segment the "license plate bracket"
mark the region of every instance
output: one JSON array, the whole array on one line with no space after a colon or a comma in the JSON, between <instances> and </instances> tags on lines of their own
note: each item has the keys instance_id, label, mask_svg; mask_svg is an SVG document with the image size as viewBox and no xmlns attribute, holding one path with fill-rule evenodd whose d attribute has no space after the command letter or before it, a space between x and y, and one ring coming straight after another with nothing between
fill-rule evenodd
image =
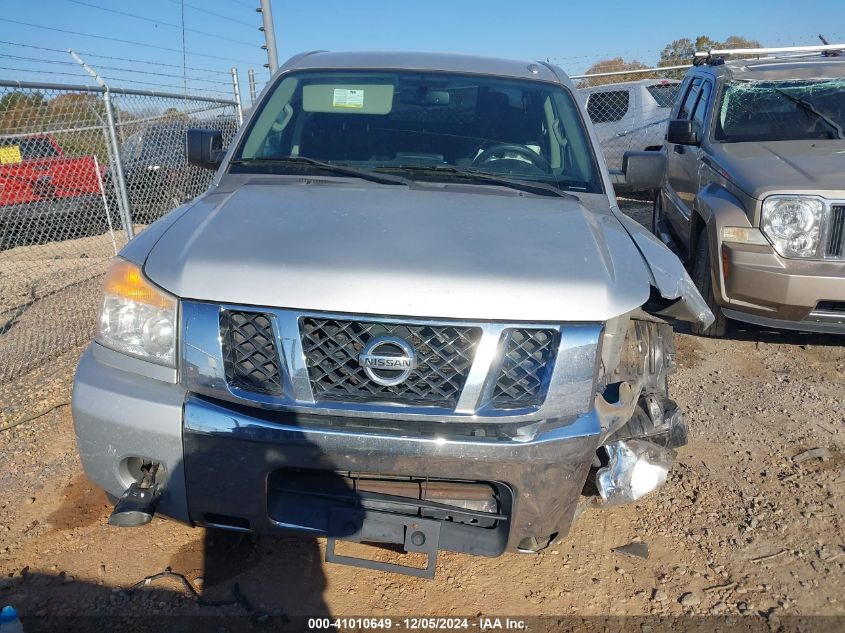
<instances>
[{"instance_id":1,"label":"license plate bracket","mask_svg":"<svg viewBox=\"0 0 845 633\"><path fill-rule=\"evenodd\" d=\"M329 530L326 552L326 561L336 563L430 579L434 577L440 536L440 522L414 517L368 510L363 508L335 507L330 511ZM369 541L368 542L401 544L406 551L423 553L427 555L427 563L425 568L418 568L368 559L342 555L336 552L336 540L356 542Z\"/></svg>"}]
</instances>

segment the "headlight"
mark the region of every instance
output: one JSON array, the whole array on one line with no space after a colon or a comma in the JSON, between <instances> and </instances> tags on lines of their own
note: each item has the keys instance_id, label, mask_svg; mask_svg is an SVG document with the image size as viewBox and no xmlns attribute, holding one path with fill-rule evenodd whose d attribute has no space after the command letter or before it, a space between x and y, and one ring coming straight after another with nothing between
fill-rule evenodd
<instances>
[{"instance_id":1,"label":"headlight","mask_svg":"<svg viewBox=\"0 0 845 633\"><path fill-rule=\"evenodd\" d=\"M771 241L776 251L785 258L813 258L819 256L821 228L824 219L825 205L819 198L797 196L775 195L764 199L762 211L761 229Z\"/></svg>"},{"instance_id":2,"label":"headlight","mask_svg":"<svg viewBox=\"0 0 845 633\"><path fill-rule=\"evenodd\" d=\"M120 258L115 258L110 265L104 284L104 298L95 339L99 343L114 350L166 366L175 367L177 328L177 299L156 287L144 277L140 267Z\"/></svg>"}]
</instances>

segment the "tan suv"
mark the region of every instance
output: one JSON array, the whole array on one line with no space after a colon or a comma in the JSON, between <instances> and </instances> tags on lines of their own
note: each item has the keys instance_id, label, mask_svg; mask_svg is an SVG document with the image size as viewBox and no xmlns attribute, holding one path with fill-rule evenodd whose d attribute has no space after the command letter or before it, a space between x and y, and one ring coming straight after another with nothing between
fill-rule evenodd
<instances>
[{"instance_id":1,"label":"tan suv","mask_svg":"<svg viewBox=\"0 0 845 633\"><path fill-rule=\"evenodd\" d=\"M811 56L726 61L714 51L689 70L679 91L666 136L667 168L663 184L655 199L653 230L665 241L674 240L687 260L696 284L718 318L709 328L696 327L701 335L724 336L730 319L771 327L845 334L845 100L845 57L829 46Z\"/></svg>"}]
</instances>

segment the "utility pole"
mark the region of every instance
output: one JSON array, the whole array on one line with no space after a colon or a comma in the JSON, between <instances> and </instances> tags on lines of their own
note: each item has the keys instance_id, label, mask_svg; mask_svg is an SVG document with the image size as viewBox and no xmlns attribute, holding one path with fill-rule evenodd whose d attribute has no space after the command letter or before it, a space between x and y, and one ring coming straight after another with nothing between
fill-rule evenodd
<instances>
[{"instance_id":1,"label":"utility pole","mask_svg":"<svg viewBox=\"0 0 845 633\"><path fill-rule=\"evenodd\" d=\"M264 66L268 68L272 76L278 69L278 60L274 27L272 13L271 0L260 0L260 7L255 10L262 14L263 26L258 29L264 33L265 39L265 43L262 47L267 53L268 63Z\"/></svg>"}]
</instances>

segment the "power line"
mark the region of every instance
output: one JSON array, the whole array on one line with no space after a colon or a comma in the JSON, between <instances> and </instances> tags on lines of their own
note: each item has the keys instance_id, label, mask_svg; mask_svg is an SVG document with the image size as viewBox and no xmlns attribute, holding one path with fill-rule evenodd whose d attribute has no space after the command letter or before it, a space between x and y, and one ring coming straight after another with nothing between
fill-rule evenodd
<instances>
[{"instance_id":1,"label":"power line","mask_svg":"<svg viewBox=\"0 0 845 633\"><path fill-rule=\"evenodd\" d=\"M184 27L180 25L160 20L122 11L100 6L79 0L68 0L69 2L80 5L115 14L125 16L163 26L184 30L203 35L253 48L256 44L231 38L218 34Z\"/></svg>"},{"instance_id":2,"label":"power line","mask_svg":"<svg viewBox=\"0 0 845 633\"><path fill-rule=\"evenodd\" d=\"M104 55L100 55L88 52L79 51L79 53L90 57L109 60L130 62L156 66L175 68L182 70L183 66L180 64L173 64L140 59L127 58ZM20 43L0 40L0 44L4 44L64 54L67 54L67 50ZM185 66L186 69L195 71L229 75L228 71L217 70L206 68ZM69 64L74 62L65 62Z\"/></svg>"},{"instance_id":3,"label":"power line","mask_svg":"<svg viewBox=\"0 0 845 633\"><path fill-rule=\"evenodd\" d=\"M184 6L192 9L196 11L217 17L226 20L227 23L233 23L242 25L251 29L256 28L256 25L232 18L228 16L214 12L198 6L185 2ZM171 3L180 4L182 0L169 0Z\"/></svg>"},{"instance_id":4,"label":"power line","mask_svg":"<svg viewBox=\"0 0 845 633\"><path fill-rule=\"evenodd\" d=\"M144 47L150 49L156 49L170 52L181 53L181 50L147 43L94 34L83 33L54 27L50 27L14 20L7 18L0 18L0 22L15 24L50 31L103 40ZM200 56L212 59L217 59L230 62L238 62L248 64L253 64L256 62L202 53L194 53L188 52L189 55Z\"/></svg>"}]
</instances>

